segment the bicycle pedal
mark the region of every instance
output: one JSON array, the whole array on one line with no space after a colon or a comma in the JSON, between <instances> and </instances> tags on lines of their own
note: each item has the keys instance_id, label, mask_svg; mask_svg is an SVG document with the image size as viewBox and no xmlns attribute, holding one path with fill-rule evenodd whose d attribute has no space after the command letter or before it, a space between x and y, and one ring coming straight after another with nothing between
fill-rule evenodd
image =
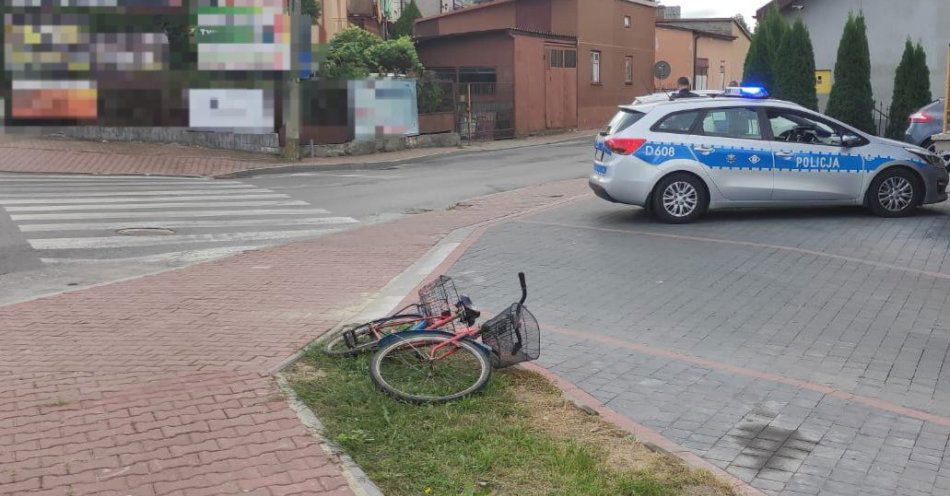
<instances>
[{"instance_id":1,"label":"bicycle pedal","mask_svg":"<svg viewBox=\"0 0 950 496\"><path fill-rule=\"evenodd\" d=\"M352 330L348 330L343 332L343 338L345 343L347 347L352 348L356 347L356 338L355 334Z\"/></svg>"}]
</instances>

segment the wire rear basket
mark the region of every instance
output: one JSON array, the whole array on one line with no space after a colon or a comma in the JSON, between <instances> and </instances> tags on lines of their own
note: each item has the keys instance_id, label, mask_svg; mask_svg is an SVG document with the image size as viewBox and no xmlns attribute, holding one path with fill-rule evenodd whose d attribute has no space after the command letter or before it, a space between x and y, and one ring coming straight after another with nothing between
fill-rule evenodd
<instances>
[{"instance_id":1,"label":"wire rear basket","mask_svg":"<svg viewBox=\"0 0 950 496\"><path fill-rule=\"evenodd\" d=\"M497 361L497 367L501 368L527 361L536 360L540 355L540 330L536 318L521 304L515 303L502 312L483 324L480 335L483 343L490 347L495 353Z\"/></svg>"},{"instance_id":2,"label":"wire rear basket","mask_svg":"<svg viewBox=\"0 0 950 496\"><path fill-rule=\"evenodd\" d=\"M425 285L418 291L419 301L418 305L420 312L423 316L437 318L446 316L451 314L460 300L458 292L453 280L450 277L442 275L435 280ZM450 327L454 328L454 321L441 328L446 329Z\"/></svg>"}]
</instances>

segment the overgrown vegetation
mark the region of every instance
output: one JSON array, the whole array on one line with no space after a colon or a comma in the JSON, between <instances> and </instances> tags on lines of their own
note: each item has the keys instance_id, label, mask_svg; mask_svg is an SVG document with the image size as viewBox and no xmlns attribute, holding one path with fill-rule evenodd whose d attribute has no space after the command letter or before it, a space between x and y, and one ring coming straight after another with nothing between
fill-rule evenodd
<instances>
[{"instance_id":1,"label":"overgrown vegetation","mask_svg":"<svg viewBox=\"0 0 950 496\"><path fill-rule=\"evenodd\" d=\"M483 394L445 405L415 406L396 402L374 389L367 375L367 358L331 359L312 349L288 374L296 393L321 417L327 435L343 447L387 495L612 495L665 496L702 494L712 496L731 495L730 489L707 473L690 470L676 458L652 452L620 430L573 407L551 384L536 374L514 369L496 374Z\"/></svg>"},{"instance_id":2,"label":"overgrown vegetation","mask_svg":"<svg viewBox=\"0 0 950 496\"><path fill-rule=\"evenodd\" d=\"M415 47L409 38L403 37L384 41L377 36L359 27L348 27L335 35L330 42L326 58L320 65L319 76L330 79L356 79L368 77L372 73L391 73L409 75L420 73L422 69Z\"/></svg>"}]
</instances>

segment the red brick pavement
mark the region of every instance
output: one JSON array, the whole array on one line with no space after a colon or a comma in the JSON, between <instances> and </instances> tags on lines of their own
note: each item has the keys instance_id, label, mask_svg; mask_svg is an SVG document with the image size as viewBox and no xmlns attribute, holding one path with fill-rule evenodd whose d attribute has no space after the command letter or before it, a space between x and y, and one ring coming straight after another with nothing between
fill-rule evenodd
<instances>
[{"instance_id":1,"label":"red brick pavement","mask_svg":"<svg viewBox=\"0 0 950 496\"><path fill-rule=\"evenodd\" d=\"M256 169L280 167L288 164L271 155L169 144L130 142L107 142L85 141L56 138L33 138L10 135L0 135L0 171L12 172L114 174L180 176L221 176ZM456 147L446 148L421 148L366 155L325 158L308 158L290 164L296 166L331 166L345 164L370 164L419 159L459 151ZM465 148L469 151L487 151L550 143L592 136L594 131L586 130L517 139L477 143Z\"/></svg>"},{"instance_id":2,"label":"red brick pavement","mask_svg":"<svg viewBox=\"0 0 950 496\"><path fill-rule=\"evenodd\" d=\"M386 224L376 225L133 280L0 307L0 495L90 495L351 494L336 462L325 454L284 401L268 371L362 303L454 229L560 203L587 191L582 179L547 184L475 199L469 207L416 215Z\"/></svg>"}]
</instances>

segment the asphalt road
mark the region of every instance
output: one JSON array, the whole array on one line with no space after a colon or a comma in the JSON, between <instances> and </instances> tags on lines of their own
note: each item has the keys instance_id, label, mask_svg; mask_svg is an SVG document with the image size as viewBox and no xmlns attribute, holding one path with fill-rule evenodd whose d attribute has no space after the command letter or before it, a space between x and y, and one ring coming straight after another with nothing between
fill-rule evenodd
<instances>
[{"instance_id":1,"label":"asphalt road","mask_svg":"<svg viewBox=\"0 0 950 496\"><path fill-rule=\"evenodd\" d=\"M266 175L226 180L184 178L0 174L0 304L188 265L250 249L272 246L434 209L443 209L466 199L550 181L586 176L590 161L589 139L496 151L463 153L389 166L371 166L311 172ZM128 232L128 228L148 230Z\"/></svg>"}]
</instances>

